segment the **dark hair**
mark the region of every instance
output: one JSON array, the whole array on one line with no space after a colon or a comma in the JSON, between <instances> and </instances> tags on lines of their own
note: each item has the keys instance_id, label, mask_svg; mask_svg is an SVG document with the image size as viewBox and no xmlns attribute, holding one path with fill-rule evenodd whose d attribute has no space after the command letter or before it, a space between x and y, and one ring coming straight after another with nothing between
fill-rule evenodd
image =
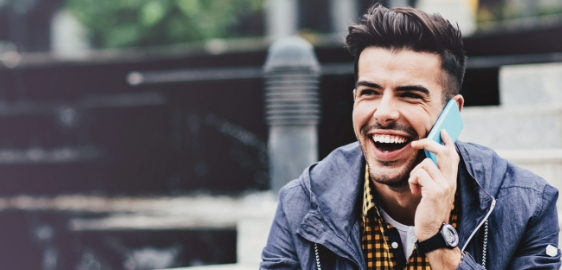
<instances>
[{"instance_id":1,"label":"dark hair","mask_svg":"<svg viewBox=\"0 0 562 270\"><path fill-rule=\"evenodd\" d=\"M355 73L357 78L359 56L366 47L380 47L395 50L407 49L419 52L435 53L440 57L443 70L449 75L445 82L446 89L443 98L448 99L459 93L464 76L466 59L463 47L460 30L438 14L428 14L422 11L407 7L403 8L395 8L391 10L376 4L362 17L359 24L348 27L349 33L345 39L350 52L355 58Z\"/></svg>"}]
</instances>

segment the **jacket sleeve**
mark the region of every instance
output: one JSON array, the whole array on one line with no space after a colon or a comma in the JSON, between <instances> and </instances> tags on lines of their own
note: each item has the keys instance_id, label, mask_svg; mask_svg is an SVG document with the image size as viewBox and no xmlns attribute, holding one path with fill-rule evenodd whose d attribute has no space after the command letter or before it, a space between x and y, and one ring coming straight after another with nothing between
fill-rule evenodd
<instances>
[{"instance_id":1,"label":"jacket sleeve","mask_svg":"<svg viewBox=\"0 0 562 270\"><path fill-rule=\"evenodd\" d=\"M297 256L294 243L293 242L293 235L284 210L283 204L283 200L280 198L272 226L270 230L266 246L263 250L262 255L262 261L260 265L260 269L301 269ZM283 189L280 193L282 198Z\"/></svg>"},{"instance_id":2,"label":"jacket sleeve","mask_svg":"<svg viewBox=\"0 0 562 270\"><path fill-rule=\"evenodd\" d=\"M558 196L558 191L550 185L546 185L542 194L541 204L531 219L514 257L509 267L511 269L560 269L561 261L560 251L558 248L559 227L556 204Z\"/></svg>"},{"instance_id":3,"label":"jacket sleeve","mask_svg":"<svg viewBox=\"0 0 562 270\"><path fill-rule=\"evenodd\" d=\"M528 222L515 253L509 260L508 269L560 269L561 261L561 254L558 248L559 227L556 204L558 196L558 191L550 185L546 185L541 194L540 202L536 208L534 213ZM465 257L457 269L469 270L480 269L486 269L479 264L466 252ZM489 257L494 255L488 254Z\"/></svg>"}]
</instances>

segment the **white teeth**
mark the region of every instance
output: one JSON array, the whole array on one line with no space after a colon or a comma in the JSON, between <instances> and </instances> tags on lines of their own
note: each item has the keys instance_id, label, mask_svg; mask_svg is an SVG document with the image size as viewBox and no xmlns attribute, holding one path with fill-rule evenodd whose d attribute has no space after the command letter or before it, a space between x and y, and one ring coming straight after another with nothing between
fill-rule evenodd
<instances>
[{"instance_id":1,"label":"white teeth","mask_svg":"<svg viewBox=\"0 0 562 270\"><path fill-rule=\"evenodd\" d=\"M406 138L398 136L382 135L381 135L376 134L372 136L373 141L381 143L393 143L397 144L404 143L408 140Z\"/></svg>"}]
</instances>

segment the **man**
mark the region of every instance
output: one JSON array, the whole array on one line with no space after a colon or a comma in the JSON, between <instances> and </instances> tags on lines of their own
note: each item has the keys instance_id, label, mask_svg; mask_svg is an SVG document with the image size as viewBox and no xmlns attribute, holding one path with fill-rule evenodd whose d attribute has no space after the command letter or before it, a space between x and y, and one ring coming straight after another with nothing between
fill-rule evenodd
<instances>
[{"instance_id":1,"label":"man","mask_svg":"<svg viewBox=\"0 0 562 270\"><path fill-rule=\"evenodd\" d=\"M465 69L465 59L460 32L442 17L409 8L387 9L381 6L373 6L358 25L350 26L346 42L355 59L356 87L354 91L353 126L358 142L337 149L322 161L308 168L299 178L281 189L279 205L267 244L263 251L261 269L536 269L560 269L560 253L557 247L559 230L556 206L558 191L540 178L503 160L491 150L477 145L452 141L446 131L441 133L444 146L426 138L447 102L452 99L462 109L464 101L459 93ZM437 165L424 156L424 149L437 154Z\"/></svg>"}]
</instances>

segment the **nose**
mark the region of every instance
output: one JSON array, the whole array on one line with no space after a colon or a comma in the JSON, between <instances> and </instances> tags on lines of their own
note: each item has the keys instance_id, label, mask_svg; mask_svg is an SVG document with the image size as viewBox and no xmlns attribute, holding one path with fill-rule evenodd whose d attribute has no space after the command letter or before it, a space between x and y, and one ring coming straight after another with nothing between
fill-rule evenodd
<instances>
[{"instance_id":1,"label":"nose","mask_svg":"<svg viewBox=\"0 0 562 270\"><path fill-rule=\"evenodd\" d=\"M384 95L381 99L373 114L374 118L382 125L388 124L394 122L398 120L400 116L399 112L396 107L396 105L393 99L390 95Z\"/></svg>"}]
</instances>

